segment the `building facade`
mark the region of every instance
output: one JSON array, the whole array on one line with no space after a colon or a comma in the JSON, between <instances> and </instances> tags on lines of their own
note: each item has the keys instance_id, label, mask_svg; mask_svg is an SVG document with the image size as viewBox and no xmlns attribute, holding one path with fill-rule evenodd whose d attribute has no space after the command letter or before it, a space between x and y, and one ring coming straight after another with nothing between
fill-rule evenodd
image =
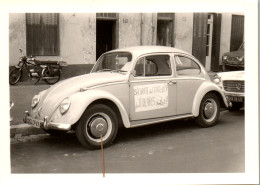
<instances>
[{"instance_id":1,"label":"building facade","mask_svg":"<svg viewBox=\"0 0 260 185\"><path fill-rule=\"evenodd\" d=\"M207 71L219 71L219 65L221 65L221 58L223 53L235 50L239 47L244 40L244 15L232 13L17 13L13 14L9 14L9 66L13 66L17 64L20 56L19 47L23 50L25 54L35 56L40 60L63 60L68 62L69 66L65 68L63 76L68 77L88 73L98 57L103 53L113 49L131 46L146 45L161 45L175 47L186 51L193 54L206 67Z\"/></svg>"}]
</instances>

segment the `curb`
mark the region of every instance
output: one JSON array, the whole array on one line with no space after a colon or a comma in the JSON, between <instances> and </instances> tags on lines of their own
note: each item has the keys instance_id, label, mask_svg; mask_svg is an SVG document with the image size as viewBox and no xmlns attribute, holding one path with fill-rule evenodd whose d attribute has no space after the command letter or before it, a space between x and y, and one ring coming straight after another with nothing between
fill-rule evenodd
<instances>
[{"instance_id":1,"label":"curb","mask_svg":"<svg viewBox=\"0 0 260 185\"><path fill-rule=\"evenodd\" d=\"M10 126L10 137L12 138L25 136L32 135L42 134L46 134L46 132L45 132L41 129L25 124L18 124L20 125L16 125Z\"/></svg>"}]
</instances>

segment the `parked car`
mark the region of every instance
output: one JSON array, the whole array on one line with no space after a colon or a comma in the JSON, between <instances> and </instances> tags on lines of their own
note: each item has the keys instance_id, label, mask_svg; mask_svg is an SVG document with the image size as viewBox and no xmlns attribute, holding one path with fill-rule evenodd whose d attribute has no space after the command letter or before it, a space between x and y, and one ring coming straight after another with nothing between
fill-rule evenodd
<instances>
[{"instance_id":1,"label":"parked car","mask_svg":"<svg viewBox=\"0 0 260 185\"><path fill-rule=\"evenodd\" d=\"M230 72L227 72L217 73L215 77L214 82L220 86L222 88L227 100L229 104L228 109L231 111L236 111L240 110L240 108L244 107L245 98L244 93L244 71L234 71Z\"/></svg>"},{"instance_id":2,"label":"parked car","mask_svg":"<svg viewBox=\"0 0 260 185\"><path fill-rule=\"evenodd\" d=\"M222 61L222 68L225 73L225 71L236 70L243 70L244 68L244 44L243 42L237 51L228 52L223 54Z\"/></svg>"},{"instance_id":3,"label":"parked car","mask_svg":"<svg viewBox=\"0 0 260 185\"><path fill-rule=\"evenodd\" d=\"M102 136L104 148L111 144L117 135L119 125L130 128L184 118L194 118L197 124L203 127L209 127L215 125L219 116L220 106L228 106L223 92L219 86L212 82L204 68L197 59L188 53L181 50L169 47L157 46L139 46L121 49L117 49L103 54L98 60L91 71L91 73L75 77L62 81L33 97L30 112L27 111L24 118L24 122L43 129L48 133L53 134L57 134L71 130L75 130L76 135L80 143L86 147L92 149L100 148L101 136Z\"/></svg>"}]
</instances>

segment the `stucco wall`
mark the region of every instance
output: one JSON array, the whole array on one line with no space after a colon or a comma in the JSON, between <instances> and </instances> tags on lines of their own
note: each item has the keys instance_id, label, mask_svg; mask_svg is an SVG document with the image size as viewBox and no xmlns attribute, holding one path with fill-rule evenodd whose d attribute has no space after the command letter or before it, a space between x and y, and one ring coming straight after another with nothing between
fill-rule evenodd
<instances>
[{"instance_id":1,"label":"stucco wall","mask_svg":"<svg viewBox=\"0 0 260 185\"><path fill-rule=\"evenodd\" d=\"M229 52L230 50L230 46L231 30L231 24L232 14L230 13L224 13L222 14L221 29L222 27L221 31L220 46L220 57L219 64L222 64L222 57L223 53Z\"/></svg>"},{"instance_id":2,"label":"stucco wall","mask_svg":"<svg viewBox=\"0 0 260 185\"><path fill-rule=\"evenodd\" d=\"M193 13L176 13L175 16L175 23L174 27L175 31L175 47L179 49L181 49L188 52L188 53L192 53L192 49L193 31Z\"/></svg>"},{"instance_id":3,"label":"stucco wall","mask_svg":"<svg viewBox=\"0 0 260 185\"><path fill-rule=\"evenodd\" d=\"M36 56L37 59L42 60L62 60L66 61L70 64L91 64L95 63L96 51L96 13L89 14L91 13L86 14L61 13L59 16L59 28L60 56ZM19 14L10 14L9 17L10 25L9 29L10 35L9 34L10 43L9 47L10 59L10 66L16 65L20 55L19 48L22 48L26 54L26 27L25 16L24 12Z\"/></svg>"},{"instance_id":4,"label":"stucco wall","mask_svg":"<svg viewBox=\"0 0 260 185\"><path fill-rule=\"evenodd\" d=\"M17 65L20 57L21 55L19 51L19 47L20 48L26 53L26 29L25 14L23 13L17 13L15 14L9 14L9 65Z\"/></svg>"},{"instance_id":5,"label":"stucco wall","mask_svg":"<svg viewBox=\"0 0 260 185\"><path fill-rule=\"evenodd\" d=\"M91 64L95 63L96 53L96 13L89 14L91 13L85 14L80 13L73 14L67 13L65 14L60 14L60 54L63 59L64 60L69 62L69 64Z\"/></svg>"},{"instance_id":6,"label":"stucco wall","mask_svg":"<svg viewBox=\"0 0 260 185\"><path fill-rule=\"evenodd\" d=\"M141 13L120 13L119 16L119 48L122 48L131 46L135 46L140 45L140 37L141 31L140 27L141 21Z\"/></svg>"}]
</instances>

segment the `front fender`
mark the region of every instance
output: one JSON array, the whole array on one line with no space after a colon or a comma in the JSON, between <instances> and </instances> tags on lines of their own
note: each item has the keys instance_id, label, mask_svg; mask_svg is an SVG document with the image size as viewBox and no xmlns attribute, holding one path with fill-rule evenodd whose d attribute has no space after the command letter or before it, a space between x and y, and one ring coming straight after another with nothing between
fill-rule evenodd
<instances>
[{"instance_id":1,"label":"front fender","mask_svg":"<svg viewBox=\"0 0 260 185\"><path fill-rule=\"evenodd\" d=\"M76 123L80 118L86 109L90 104L96 100L103 99L107 99L115 103L119 110L122 118L123 123L126 128L129 128L130 126L129 118L128 114L123 105L115 96L105 91L99 90L86 90L88 91L74 93L74 94L70 96L71 100L71 105L68 111L68 112L63 115L61 115L58 108L53 115L51 119L51 121L56 122L58 122L72 125Z\"/></svg>"},{"instance_id":2,"label":"front fender","mask_svg":"<svg viewBox=\"0 0 260 185\"><path fill-rule=\"evenodd\" d=\"M192 111L193 116L196 117L199 115L199 110L201 102L204 96L209 92L216 92L220 94L225 105L227 108L228 104L227 101L223 92L219 86L214 83L210 81L204 81L200 86L197 92L196 91L195 97L193 102Z\"/></svg>"}]
</instances>

